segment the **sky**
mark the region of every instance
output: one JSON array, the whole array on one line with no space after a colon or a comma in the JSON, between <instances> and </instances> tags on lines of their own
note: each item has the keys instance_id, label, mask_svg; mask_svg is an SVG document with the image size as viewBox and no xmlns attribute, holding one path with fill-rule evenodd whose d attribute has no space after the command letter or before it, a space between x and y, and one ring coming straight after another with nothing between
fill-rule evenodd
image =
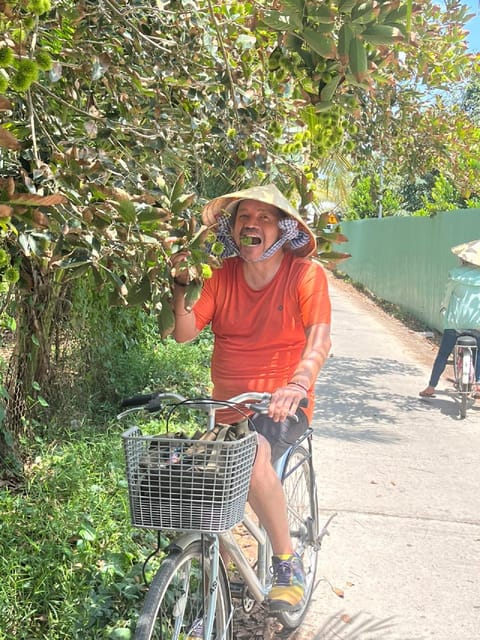
<instances>
[{"instance_id":1,"label":"sky","mask_svg":"<svg viewBox=\"0 0 480 640\"><path fill-rule=\"evenodd\" d=\"M467 42L470 50L475 53L480 52L480 4L479 0L463 0L464 4L466 4L471 11L471 12L476 14L474 18L469 21L465 26L470 33L467 37Z\"/></svg>"}]
</instances>

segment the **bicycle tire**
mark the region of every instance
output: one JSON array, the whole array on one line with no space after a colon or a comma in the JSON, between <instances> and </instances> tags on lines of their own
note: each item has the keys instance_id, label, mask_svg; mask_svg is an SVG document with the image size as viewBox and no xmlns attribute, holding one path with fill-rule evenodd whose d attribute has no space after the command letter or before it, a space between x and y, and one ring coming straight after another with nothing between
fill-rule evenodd
<instances>
[{"instance_id":1,"label":"bicycle tire","mask_svg":"<svg viewBox=\"0 0 480 640\"><path fill-rule=\"evenodd\" d=\"M135 640L185 640L196 621L203 618L205 607L205 590L203 576L208 581L211 570L209 555L205 550L201 540L192 541L183 551L174 550L164 559L150 586L135 629ZM231 607L230 589L223 563L220 558L219 565L216 611L213 629L210 640L232 640Z\"/></svg>"},{"instance_id":2,"label":"bicycle tire","mask_svg":"<svg viewBox=\"0 0 480 640\"><path fill-rule=\"evenodd\" d=\"M462 356L457 345L455 345L454 350L453 364L454 376L454 380L456 388L460 390L461 388L461 382L462 360Z\"/></svg>"},{"instance_id":3,"label":"bicycle tire","mask_svg":"<svg viewBox=\"0 0 480 640\"><path fill-rule=\"evenodd\" d=\"M282 477L282 482L287 502L289 526L295 552L301 557L305 573L305 592L302 607L296 612L278 611L274 613L283 626L289 629L294 629L298 627L306 615L315 585L318 559L317 549L318 527L318 503L314 471L311 462L311 455L304 446L299 446L292 450L287 459Z\"/></svg>"},{"instance_id":4,"label":"bicycle tire","mask_svg":"<svg viewBox=\"0 0 480 640\"><path fill-rule=\"evenodd\" d=\"M470 381L470 374L472 366L471 358L471 354L468 350L464 350L462 354L462 368L460 374L462 377L460 387L461 394L460 405L460 418L462 419L466 418L468 399L469 393L470 395L472 389L472 385ZM466 384L463 380L463 372L466 367L469 379Z\"/></svg>"}]
</instances>

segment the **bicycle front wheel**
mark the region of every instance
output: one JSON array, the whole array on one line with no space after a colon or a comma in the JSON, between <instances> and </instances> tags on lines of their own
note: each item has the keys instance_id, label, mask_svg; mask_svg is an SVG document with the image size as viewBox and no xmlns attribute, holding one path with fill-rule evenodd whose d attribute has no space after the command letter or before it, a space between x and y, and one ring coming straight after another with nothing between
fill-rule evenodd
<instances>
[{"instance_id":1,"label":"bicycle front wheel","mask_svg":"<svg viewBox=\"0 0 480 640\"><path fill-rule=\"evenodd\" d=\"M315 480L309 451L302 446L298 446L290 453L285 466L282 481L287 503L288 517L291 538L293 543L295 552L301 557L305 573L305 588L304 601L301 609L293 613L281 611L275 614L284 626L290 629L298 627L306 614L315 585L318 557L317 551L318 525L318 506Z\"/></svg>"},{"instance_id":2,"label":"bicycle front wheel","mask_svg":"<svg viewBox=\"0 0 480 640\"><path fill-rule=\"evenodd\" d=\"M211 563L208 552L201 540L196 540L181 551L172 551L163 561L150 586L135 630L135 640L186 640L191 637L203 637L202 623L208 607L210 589ZM220 558L218 575L216 605L212 635L209 640L232 640L232 635L230 590L222 560Z\"/></svg>"}]
</instances>

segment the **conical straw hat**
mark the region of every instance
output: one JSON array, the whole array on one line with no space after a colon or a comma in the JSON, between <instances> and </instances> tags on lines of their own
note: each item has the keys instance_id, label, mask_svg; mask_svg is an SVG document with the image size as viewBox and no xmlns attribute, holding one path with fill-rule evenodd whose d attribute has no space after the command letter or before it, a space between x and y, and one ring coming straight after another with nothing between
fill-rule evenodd
<instances>
[{"instance_id":1,"label":"conical straw hat","mask_svg":"<svg viewBox=\"0 0 480 640\"><path fill-rule=\"evenodd\" d=\"M281 193L274 184L267 185L254 187L217 197L206 204L202 211L202 220L205 225L210 226L215 226L218 218L223 213L231 211L230 206L234 203L244 200L256 200L263 203L270 204L276 207L289 217L297 221L300 229L304 231L308 237L307 243L303 246L295 249L294 253L302 257L310 256L316 251L316 240L315 236L298 212Z\"/></svg>"},{"instance_id":2,"label":"conical straw hat","mask_svg":"<svg viewBox=\"0 0 480 640\"><path fill-rule=\"evenodd\" d=\"M465 243L452 247L451 251L459 258L464 261L468 263L473 265L480 266L480 240L477 240Z\"/></svg>"}]
</instances>

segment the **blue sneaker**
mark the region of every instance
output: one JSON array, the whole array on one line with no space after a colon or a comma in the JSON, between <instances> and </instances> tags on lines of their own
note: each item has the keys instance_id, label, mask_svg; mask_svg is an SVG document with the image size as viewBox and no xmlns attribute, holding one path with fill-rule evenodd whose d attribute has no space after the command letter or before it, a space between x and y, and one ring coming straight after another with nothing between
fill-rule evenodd
<instances>
[{"instance_id":1,"label":"blue sneaker","mask_svg":"<svg viewBox=\"0 0 480 640\"><path fill-rule=\"evenodd\" d=\"M295 612L302 608L304 603L305 583L305 576L301 559L296 555L292 555L286 558L274 556L272 558L272 570L273 576L272 587L269 594L269 610L272 612L278 611Z\"/></svg>"}]
</instances>

